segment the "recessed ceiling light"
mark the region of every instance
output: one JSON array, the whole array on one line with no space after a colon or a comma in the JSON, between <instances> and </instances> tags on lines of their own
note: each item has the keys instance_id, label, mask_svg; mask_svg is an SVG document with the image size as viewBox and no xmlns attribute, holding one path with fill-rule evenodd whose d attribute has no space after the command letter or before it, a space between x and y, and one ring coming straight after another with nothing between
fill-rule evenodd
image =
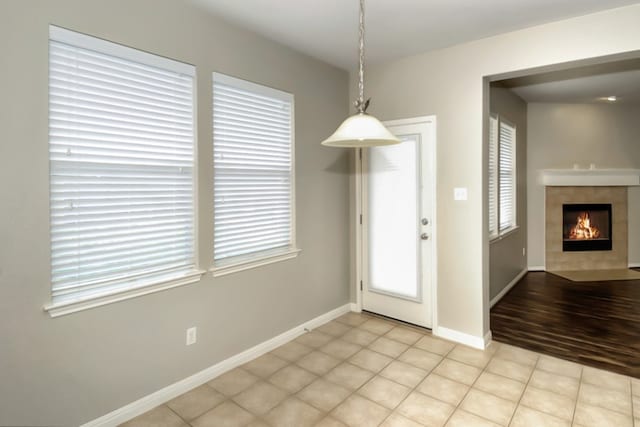
<instances>
[{"instance_id":1,"label":"recessed ceiling light","mask_svg":"<svg viewBox=\"0 0 640 427\"><path fill-rule=\"evenodd\" d=\"M615 96L609 96L605 99L607 99L607 101L611 102L615 102L617 101L617 97Z\"/></svg>"}]
</instances>

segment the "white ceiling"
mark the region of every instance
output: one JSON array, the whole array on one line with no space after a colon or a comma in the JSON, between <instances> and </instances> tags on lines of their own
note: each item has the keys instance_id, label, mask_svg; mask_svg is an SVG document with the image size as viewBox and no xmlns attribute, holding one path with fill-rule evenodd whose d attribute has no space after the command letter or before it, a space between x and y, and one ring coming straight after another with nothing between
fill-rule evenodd
<instances>
[{"instance_id":1,"label":"white ceiling","mask_svg":"<svg viewBox=\"0 0 640 427\"><path fill-rule=\"evenodd\" d=\"M608 102L605 98L609 96L617 96L617 103L634 104L640 103L640 70L578 78L570 80L551 82L513 88L512 90L527 102L566 103L591 103Z\"/></svg>"},{"instance_id":2,"label":"white ceiling","mask_svg":"<svg viewBox=\"0 0 640 427\"><path fill-rule=\"evenodd\" d=\"M502 86L509 88L527 102L564 103L594 103L609 102L605 98L611 96L617 96L616 103L633 104L640 104L640 59L627 60L552 72L505 80L497 83Z\"/></svg>"},{"instance_id":3,"label":"white ceiling","mask_svg":"<svg viewBox=\"0 0 640 427\"><path fill-rule=\"evenodd\" d=\"M638 3L638 0L366 0L366 23L367 61L372 63L385 61L527 27L612 8ZM348 70L353 69L357 62L357 36L358 0L189 0L228 21L329 63Z\"/></svg>"}]
</instances>

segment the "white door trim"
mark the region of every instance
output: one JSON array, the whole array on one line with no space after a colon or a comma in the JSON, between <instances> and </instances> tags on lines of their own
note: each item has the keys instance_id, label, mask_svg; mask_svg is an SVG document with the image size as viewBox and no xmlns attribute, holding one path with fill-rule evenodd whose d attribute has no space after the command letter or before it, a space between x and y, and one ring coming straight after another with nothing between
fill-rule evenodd
<instances>
[{"instance_id":1,"label":"white door trim","mask_svg":"<svg viewBox=\"0 0 640 427\"><path fill-rule=\"evenodd\" d=\"M432 331L438 330L437 291L438 286L437 275L437 257L438 253L437 248L437 232L438 226L437 215L437 123L435 115L411 118L394 120L383 122L385 126L394 126L415 125L427 123L433 123L433 143L431 147L429 155L433 162L432 172L431 189L433 196L432 211L431 215L433 226L430 236L433 245L432 256L431 281L432 321ZM356 198L355 203L356 207L355 211L356 257L356 299L355 308L359 313L362 309L363 253L363 234L361 221L361 217L363 210L362 198L363 194L362 181L362 161L361 148L355 150L355 182Z\"/></svg>"},{"instance_id":2,"label":"white door trim","mask_svg":"<svg viewBox=\"0 0 640 427\"><path fill-rule=\"evenodd\" d=\"M355 286L356 302L355 311L360 312L362 311L362 285L363 277L362 270L363 256L362 247L363 243L362 226L362 172L362 148L355 148L355 190L356 194L355 207L355 215L354 222L355 226L356 266L356 281Z\"/></svg>"}]
</instances>

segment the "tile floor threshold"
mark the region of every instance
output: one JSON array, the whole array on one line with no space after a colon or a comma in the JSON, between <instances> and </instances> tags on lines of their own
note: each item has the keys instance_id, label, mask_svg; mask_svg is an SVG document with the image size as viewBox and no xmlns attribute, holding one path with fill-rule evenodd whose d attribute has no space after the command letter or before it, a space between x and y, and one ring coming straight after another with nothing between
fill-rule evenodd
<instances>
[{"instance_id":1,"label":"tile floor threshold","mask_svg":"<svg viewBox=\"0 0 640 427\"><path fill-rule=\"evenodd\" d=\"M490 321L493 340L593 367L640 378L640 281L608 281L574 282L543 271L527 273L490 311Z\"/></svg>"},{"instance_id":2,"label":"tile floor threshold","mask_svg":"<svg viewBox=\"0 0 640 427\"><path fill-rule=\"evenodd\" d=\"M434 337L427 330L365 313L348 313L274 350L224 374L124 424L125 427L313 427L443 427L546 427L640 427L640 380L566 361L508 345L493 342L487 350L481 351Z\"/></svg>"}]
</instances>

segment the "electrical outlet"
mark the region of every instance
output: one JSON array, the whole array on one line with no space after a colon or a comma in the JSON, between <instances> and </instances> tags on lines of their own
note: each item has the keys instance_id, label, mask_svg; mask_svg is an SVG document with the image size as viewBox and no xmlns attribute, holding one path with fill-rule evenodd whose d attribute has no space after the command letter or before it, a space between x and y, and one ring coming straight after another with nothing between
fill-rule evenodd
<instances>
[{"instance_id":1,"label":"electrical outlet","mask_svg":"<svg viewBox=\"0 0 640 427\"><path fill-rule=\"evenodd\" d=\"M196 343L197 341L197 328L195 327L191 327L186 330L186 346L191 345Z\"/></svg>"},{"instance_id":2,"label":"electrical outlet","mask_svg":"<svg viewBox=\"0 0 640 427\"><path fill-rule=\"evenodd\" d=\"M522 256L525 256L526 254L526 250L524 246L522 249Z\"/></svg>"},{"instance_id":3,"label":"electrical outlet","mask_svg":"<svg viewBox=\"0 0 640 427\"><path fill-rule=\"evenodd\" d=\"M454 200L459 201L463 201L467 200L468 195L466 187L462 187L458 188L454 188Z\"/></svg>"}]
</instances>

